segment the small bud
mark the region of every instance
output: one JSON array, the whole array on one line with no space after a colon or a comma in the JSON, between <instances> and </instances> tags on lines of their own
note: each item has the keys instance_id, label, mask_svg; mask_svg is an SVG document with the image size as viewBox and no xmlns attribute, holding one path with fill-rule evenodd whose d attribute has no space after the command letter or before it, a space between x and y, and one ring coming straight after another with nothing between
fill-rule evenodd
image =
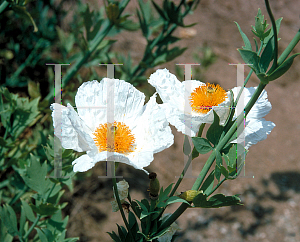
<instances>
[{"instance_id":1,"label":"small bud","mask_svg":"<svg viewBox=\"0 0 300 242\"><path fill-rule=\"evenodd\" d=\"M106 10L107 16L110 21L114 23L117 23L118 22L119 12L119 8L116 4L112 3L110 3L106 8Z\"/></svg>"},{"instance_id":2,"label":"small bud","mask_svg":"<svg viewBox=\"0 0 300 242\"><path fill-rule=\"evenodd\" d=\"M157 177L156 173L153 172L149 174L150 184L150 189L149 187L150 193L150 198L154 200L156 200L157 199L160 187L160 184L157 178L155 177Z\"/></svg>"},{"instance_id":3,"label":"small bud","mask_svg":"<svg viewBox=\"0 0 300 242\"><path fill-rule=\"evenodd\" d=\"M189 191L186 191L182 193L177 197L179 197L189 202L192 202L194 198L195 197L199 194L204 192L201 190L202 191L191 190L187 190Z\"/></svg>"}]
</instances>

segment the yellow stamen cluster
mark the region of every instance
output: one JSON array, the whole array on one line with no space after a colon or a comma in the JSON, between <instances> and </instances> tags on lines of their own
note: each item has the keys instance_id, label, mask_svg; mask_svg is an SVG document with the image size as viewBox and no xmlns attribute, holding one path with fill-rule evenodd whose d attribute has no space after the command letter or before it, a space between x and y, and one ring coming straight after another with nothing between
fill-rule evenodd
<instances>
[{"instance_id":1,"label":"yellow stamen cluster","mask_svg":"<svg viewBox=\"0 0 300 242\"><path fill-rule=\"evenodd\" d=\"M190 99L190 103L193 111L204 114L209 112L212 108L213 106L217 106L221 103L224 102L227 97L227 95L224 89L218 85L208 83L205 85L203 85L196 88L191 94Z\"/></svg>"},{"instance_id":2,"label":"yellow stamen cluster","mask_svg":"<svg viewBox=\"0 0 300 242\"><path fill-rule=\"evenodd\" d=\"M128 126L121 122L116 122L116 120L113 124L111 123L100 124L98 128L97 127L93 134L95 137L93 138L97 147L98 147L99 152L105 151L123 153L133 152L133 147L135 140L135 138Z\"/></svg>"}]
</instances>

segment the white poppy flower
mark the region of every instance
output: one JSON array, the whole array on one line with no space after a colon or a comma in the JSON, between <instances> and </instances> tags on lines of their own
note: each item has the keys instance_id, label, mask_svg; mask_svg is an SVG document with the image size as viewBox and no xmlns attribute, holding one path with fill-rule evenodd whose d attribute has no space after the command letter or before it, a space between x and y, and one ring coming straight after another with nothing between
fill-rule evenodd
<instances>
[{"instance_id":1,"label":"white poppy flower","mask_svg":"<svg viewBox=\"0 0 300 242\"><path fill-rule=\"evenodd\" d=\"M121 203L124 203L125 200L128 196L128 192L129 184L124 180L123 180L119 182L118 181L117 186L118 192ZM112 206L112 208L113 212L117 212L119 209L118 204L116 200L115 194L114 193L115 200L111 202Z\"/></svg>"},{"instance_id":2,"label":"white poppy flower","mask_svg":"<svg viewBox=\"0 0 300 242\"><path fill-rule=\"evenodd\" d=\"M114 124L107 124L107 110L99 107L107 106L107 87L108 79L104 78L101 82L93 81L83 83L78 89L75 99L77 111L69 104L65 107L55 103L51 105L54 126L58 125L58 120L55 120L54 112L62 110L61 115L61 124L62 130L61 134L54 134L60 139L62 146L66 149L72 149L81 152L86 150L86 153L73 161L73 170L83 172L89 170L99 161L105 161L107 158L108 151L114 153L113 160L124 163L133 166L134 168L143 170L147 173L143 168L149 165L153 160L153 153L157 153L171 146L174 142L174 138L163 111L156 102L156 93L152 96L146 105L144 105L145 95L130 84L122 80L115 79L114 88L115 92L114 99ZM107 126L114 135L114 144L107 146Z\"/></svg>"},{"instance_id":3,"label":"white poppy flower","mask_svg":"<svg viewBox=\"0 0 300 242\"><path fill-rule=\"evenodd\" d=\"M164 234L160 237L158 239L159 242L171 242L173 236L176 232L176 231L181 229L175 222L173 223L172 223L166 233ZM172 215L169 213L165 214L164 214L160 220L162 220L162 222L164 222Z\"/></svg>"},{"instance_id":4,"label":"white poppy flower","mask_svg":"<svg viewBox=\"0 0 300 242\"><path fill-rule=\"evenodd\" d=\"M238 138L238 139L232 142L233 143L239 142L240 143L244 143L244 147L247 149L258 142L266 139L268 134L270 134L275 125L272 121L266 121L263 117L269 113L272 107L270 103L267 98L267 93L264 89L263 91L251 109L246 118L245 126L244 131ZM251 87L249 88L244 88L243 92L244 100L244 107L249 101L253 95L257 87ZM241 88L241 87L236 87L232 89L235 98L235 100ZM235 110L235 118L245 110L241 109L239 110Z\"/></svg>"},{"instance_id":5,"label":"white poppy flower","mask_svg":"<svg viewBox=\"0 0 300 242\"><path fill-rule=\"evenodd\" d=\"M164 109L168 122L177 128L177 130L185 134L190 134L195 137L202 123L212 123L214 119L213 110L217 113L220 118L220 123L223 124L228 116L230 101L230 92L225 92L219 85L207 84L194 80L189 80L181 82L172 74L166 69L160 69L151 75L148 81L151 85L155 87L163 102L160 106ZM189 105L190 112L188 114L185 110L185 105ZM191 126L188 126L186 120L191 120ZM189 99L188 103L185 102L185 96Z\"/></svg>"}]
</instances>

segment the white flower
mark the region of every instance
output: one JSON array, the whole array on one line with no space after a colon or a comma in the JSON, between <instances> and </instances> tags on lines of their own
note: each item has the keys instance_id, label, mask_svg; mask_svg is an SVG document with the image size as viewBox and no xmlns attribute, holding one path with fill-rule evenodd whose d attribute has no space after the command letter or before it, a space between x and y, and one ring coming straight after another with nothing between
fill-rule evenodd
<instances>
[{"instance_id":1,"label":"white flower","mask_svg":"<svg viewBox=\"0 0 300 242\"><path fill-rule=\"evenodd\" d=\"M268 134L270 134L275 125L272 121L266 121L263 117L269 113L272 108L271 104L267 98L267 93L264 89L263 91L250 111L247 116L246 119L244 132L239 136L237 140L233 141L233 143L239 142L240 143L244 143L244 147L247 149L258 142L266 139ZM244 96L244 106L247 104L253 95L257 87L252 87L248 88L244 88L242 96ZM235 98L235 100L241 88L241 87L236 87L232 89ZM244 111L242 107L241 109L235 110L235 118Z\"/></svg>"},{"instance_id":2,"label":"white flower","mask_svg":"<svg viewBox=\"0 0 300 242\"><path fill-rule=\"evenodd\" d=\"M173 236L176 232L177 230L181 229L175 222L173 223L172 223L166 233L164 234L160 237L158 239L159 242L171 242ZM162 222L164 222L172 215L169 213L165 214L164 214L160 220L162 220Z\"/></svg>"},{"instance_id":3,"label":"white flower","mask_svg":"<svg viewBox=\"0 0 300 242\"><path fill-rule=\"evenodd\" d=\"M163 102L160 106L164 109L168 122L176 127L178 131L188 135L195 136L198 131L201 124L204 123L212 123L214 119L213 110L217 113L220 118L221 125L225 122L229 112L230 98L230 93L224 91L221 87L203 83L195 80L189 80L181 82L172 74L166 69L160 69L151 75L148 81L151 85L155 87ZM187 120L191 120L191 124L189 127ZM187 96L189 100L185 100Z\"/></svg>"},{"instance_id":4,"label":"white flower","mask_svg":"<svg viewBox=\"0 0 300 242\"><path fill-rule=\"evenodd\" d=\"M121 204L124 203L125 200L128 196L128 192L129 184L124 180L123 180L119 182L118 181L117 186L118 192L121 203ZM115 200L111 202L112 206L112 208L113 212L117 212L119 209L118 204L116 200L115 194L114 193Z\"/></svg>"},{"instance_id":5,"label":"white flower","mask_svg":"<svg viewBox=\"0 0 300 242\"><path fill-rule=\"evenodd\" d=\"M75 99L77 111L69 104L65 107L55 103L51 105L54 128L60 120L56 120L55 111L61 112L61 124L62 130L61 134L54 134L60 139L62 146L66 149L72 149L80 152L85 151L86 153L73 161L73 170L83 172L89 170L99 161L103 161L107 159L108 151L114 154L113 158L115 161L124 163L133 166L134 168L143 170L147 173L143 168L149 165L153 160L153 153L157 153L171 146L174 142L174 138L163 111L156 102L156 93L152 96L146 105L144 105L145 95L130 84L122 80L115 79L114 88L114 124L107 124L107 110L99 107L107 106L107 93L108 79L104 78L100 83L98 81L84 82L78 89ZM114 140L114 144L107 144L107 131L111 130Z\"/></svg>"}]
</instances>

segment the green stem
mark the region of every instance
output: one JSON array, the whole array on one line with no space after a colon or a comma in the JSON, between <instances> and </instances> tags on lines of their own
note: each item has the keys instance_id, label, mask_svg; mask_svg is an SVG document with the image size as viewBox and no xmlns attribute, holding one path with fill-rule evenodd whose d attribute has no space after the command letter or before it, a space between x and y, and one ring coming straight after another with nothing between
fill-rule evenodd
<instances>
[{"instance_id":1,"label":"green stem","mask_svg":"<svg viewBox=\"0 0 300 242\"><path fill-rule=\"evenodd\" d=\"M205 195L210 196L226 179L227 178L224 178L219 182L218 183L208 194Z\"/></svg>"},{"instance_id":2,"label":"green stem","mask_svg":"<svg viewBox=\"0 0 300 242\"><path fill-rule=\"evenodd\" d=\"M275 49L274 58L273 65L272 65L270 73L271 73L273 72L271 71L276 69L278 65L277 61L278 57L278 38L276 25L274 17L269 3L269 0L265 0L265 2L266 8L270 18L272 25L272 27L274 35L274 51Z\"/></svg>"},{"instance_id":3,"label":"green stem","mask_svg":"<svg viewBox=\"0 0 300 242\"><path fill-rule=\"evenodd\" d=\"M244 120L244 117L248 114L252 107L254 105L261 93L264 89L266 85L267 84L264 84L260 83L256 89L253 95L250 100L247 104L245 108L245 114L241 113L238 117L235 124L231 126L229 130L223 138L216 147L209 157L200 173L195 182L192 188L192 190L199 190L200 187L209 170L215 159L215 152L217 152L221 150L228 142L234 134L236 130ZM184 203L182 203L178 209L161 225L158 232L168 227L190 206L188 204Z\"/></svg>"},{"instance_id":4,"label":"green stem","mask_svg":"<svg viewBox=\"0 0 300 242\"><path fill-rule=\"evenodd\" d=\"M236 107L236 106L243 91L243 90L245 87L250 78L254 71L252 70L254 69L251 69L244 82L244 84L241 88L235 101L233 106ZM258 50L257 54L260 55L261 52L263 47L263 43L261 40L259 52Z\"/></svg>"},{"instance_id":5,"label":"green stem","mask_svg":"<svg viewBox=\"0 0 300 242\"><path fill-rule=\"evenodd\" d=\"M6 1L2 2L2 4L0 6L0 15L9 5L10 4Z\"/></svg>"},{"instance_id":6,"label":"green stem","mask_svg":"<svg viewBox=\"0 0 300 242\"><path fill-rule=\"evenodd\" d=\"M279 58L278 59L278 65L281 65L288 56L292 51L299 41L300 39L300 28L292 40L287 47L283 52Z\"/></svg>"},{"instance_id":7,"label":"green stem","mask_svg":"<svg viewBox=\"0 0 300 242\"><path fill-rule=\"evenodd\" d=\"M169 197L172 197L176 191L179 186L181 182L193 159L190 159L190 157L192 154L192 152L189 156L189 158L182 172L170 194ZM199 129L198 134L197 136L200 137L202 136L202 133L205 126L205 123L202 123Z\"/></svg>"},{"instance_id":8,"label":"green stem","mask_svg":"<svg viewBox=\"0 0 300 242\"><path fill-rule=\"evenodd\" d=\"M122 218L128 231L128 232L133 240L131 241L134 241L134 237L131 232L130 227L127 221L122 205L120 200L117 186L116 178L113 174L113 178L112 178L114 190L115 195L118 205L119 209L121 213Z\"/></svg>"}]
</instances>

